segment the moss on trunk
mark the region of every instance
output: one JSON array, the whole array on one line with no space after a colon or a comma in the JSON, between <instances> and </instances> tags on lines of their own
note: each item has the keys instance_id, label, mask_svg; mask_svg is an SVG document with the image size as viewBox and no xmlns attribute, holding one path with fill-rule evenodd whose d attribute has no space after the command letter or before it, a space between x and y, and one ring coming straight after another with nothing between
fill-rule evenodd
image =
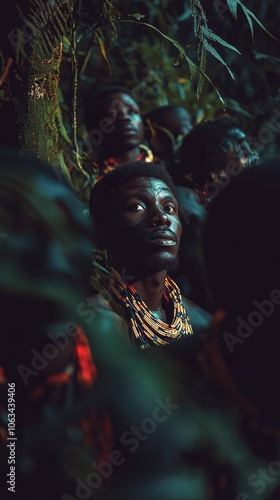
<instances>
[{"instance_id":1,"label":"moss on trunk","mask_svg":"<svg viewBox=\"0 0 280 500\"><path fill-rule=\"evenodd\" d=\"M28 62L26 70L26 76L22 88L22 109L19 126L19 138L22 151L30 154L48 162L53 165L57 165L58 161L58 133L56 116L58 104L58 95L60 68L62 53L62 45L53 48L52 53L47 57L43 57L33 50L32 54Z\"/></svg>"}]
</instances>

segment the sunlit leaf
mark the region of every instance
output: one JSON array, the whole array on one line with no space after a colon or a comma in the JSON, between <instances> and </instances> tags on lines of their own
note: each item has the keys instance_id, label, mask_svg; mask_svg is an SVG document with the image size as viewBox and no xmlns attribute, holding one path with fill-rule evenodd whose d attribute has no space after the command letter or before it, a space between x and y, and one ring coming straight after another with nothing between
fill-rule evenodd
<instances>
[{"instance_id":1,"label":"sunlit leaf","mask_svg":"<svg viewBox=\"0 0 280 500\"><path fill-rule=\"evenodd\" d=\"M111 67L107 54L106 48L104 42L104 38L102 32L98 30L96 30L95 34L95 38L96 38L99 44L100 50L102 54L103 57L107 63L109 69L109 73L111 77Z\"/></svg>"}]
</instances>

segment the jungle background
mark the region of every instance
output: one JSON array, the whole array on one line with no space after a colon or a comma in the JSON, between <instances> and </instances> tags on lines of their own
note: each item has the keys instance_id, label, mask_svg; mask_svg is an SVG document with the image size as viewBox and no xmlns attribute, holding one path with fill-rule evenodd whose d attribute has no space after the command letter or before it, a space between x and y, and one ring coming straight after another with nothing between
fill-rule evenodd
<instances>
[{"instance_id":1,"label":"jungle background","mask_svg":"<svg viewBox=\"0 0 280 500\"><path fill-rule=\"evenodd\" d=\"M229 114L237 117L263 157L279 155L280 145L278 119L280 115L280 77L279 38L280 4L271 0L256 2L252 0L152 0L148 1L88 0L13 0L8 3L3 1L0 25L0 102L1 144L18 147L23 151L48 161L56 168L59 177L66 177L80 193L90 184L94 151L89 145L88 134L83 123L83 113L90 95L107 84L116 83L129 87L143 114L160 104L175 104L185 106L190 113L194 125L204 118L212 118L221 114Z\"/></svg>"}]
</instances>

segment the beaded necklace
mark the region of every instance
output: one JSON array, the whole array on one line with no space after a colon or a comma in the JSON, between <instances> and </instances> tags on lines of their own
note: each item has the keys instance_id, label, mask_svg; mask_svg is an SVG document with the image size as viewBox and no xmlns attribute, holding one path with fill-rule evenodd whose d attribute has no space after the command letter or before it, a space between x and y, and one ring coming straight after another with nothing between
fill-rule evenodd
<instances>
[{"instance_id":1,"label":"beaded necklace","mask_svg":"<svg viewBox=\"0 0 280 500\"><path fill-rule=\"evenodd\" d=\"M140 153L138 156L134 161L138 161L142 160L146 162L153 162L154 159L152 151L146 145L142 144L139 145ZM103 166L102 164L101 169L102 175L106 174L116 169L119 165L119 164L115 157L111 157L103 161Z\"/></svg>"},{"instance_id":2,"label":"beaded necklace","mask_svg":"<svg viewBox=\"0 0 280 500\"><path fill-rule=\"evenodd\" d=\"M104 287L106 296L117 305L120 315L128 322L130 329L130 337L133 344L142 349L155 345L167 345L180 338L193 334L193 331L185 308L182 301L182 297L179 288L173 280L167 276L165 282L163 296L163 309L169 306L173 307L173 316L171 324L167 323L156 317L141 298L133 285L124 283L119 274L108 262L103 252L97 252L98 265L94 267L94 275L91 279L91 284L95 289L97 281L99 284L99 291L104 294L100 285Z\"/></svg>"}]
</instances>

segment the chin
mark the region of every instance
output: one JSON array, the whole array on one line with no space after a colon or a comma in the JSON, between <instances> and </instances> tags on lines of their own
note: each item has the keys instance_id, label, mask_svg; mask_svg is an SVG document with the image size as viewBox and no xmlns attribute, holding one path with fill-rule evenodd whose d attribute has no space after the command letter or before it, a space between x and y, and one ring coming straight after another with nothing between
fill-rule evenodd
<instances>
[{"instance_id":1,"label":"chin","mask_svg":"<svg viewBox=\"0 0 280 500\"><path fill-rule=\"evenodd\" d=\"M157 255L152 255L148 257L143 265L142 271L146 274L153 274L162 271L167 271L168 273L176 270L179 266L179 260L178 256L174 257L168 257Z\"/></svg>"}]
</instances>

